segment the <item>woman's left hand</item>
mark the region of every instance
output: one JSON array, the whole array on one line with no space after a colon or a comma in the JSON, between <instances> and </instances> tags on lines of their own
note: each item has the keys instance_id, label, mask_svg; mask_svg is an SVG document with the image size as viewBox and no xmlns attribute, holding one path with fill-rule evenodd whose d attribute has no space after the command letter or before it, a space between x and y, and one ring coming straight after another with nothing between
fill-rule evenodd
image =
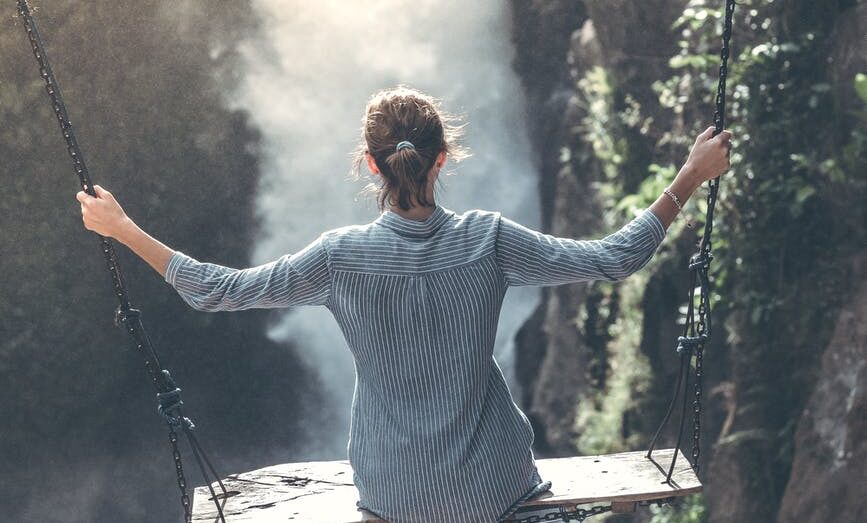
<instances>
[{"instance_id":1,"label":"woman's left hand","mask_svg":"<svg viewBox=\"0 0 867 523\"><path fill-rule=\"evenodd\" d=\"M95 184L96 198L83 191L76 193L76 199L81 203L82 218L86 229L93 231L103 236L116 238L131 221L111 193L100 186Z\"/></svg>"}]
</instances>

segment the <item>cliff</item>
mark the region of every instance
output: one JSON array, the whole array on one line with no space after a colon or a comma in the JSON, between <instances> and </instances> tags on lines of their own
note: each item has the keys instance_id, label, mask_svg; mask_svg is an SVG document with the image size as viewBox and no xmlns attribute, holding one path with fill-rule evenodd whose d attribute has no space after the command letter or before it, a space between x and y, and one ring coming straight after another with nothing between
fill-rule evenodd
<instances>
[{"instance_id":1,"label":"cliff","mask_svg":"<svg viewBox=\"0 0 867 523\"><path fill-rule=\"evenodd\" d=\"M863 294L863 257L857 252L865 242L865 106L867 91L856 75L867 70L867 56L858 51L864 32L864 2L842 1L821 7L809 1L767 2L737 8L728 88L729 126L736 138L732 173L723 179L714 238L715 336L706 351L701 475L708 487L692 513L710 521L790 521L794 519L850 521L863 509L864 475L856 470L864 434L864 332L855 324ZM721 6L694 5L685 1L589 1L513 2L515 66L527 90L532 133L541 167L540 192L545 232L573 238L598 237L615 229L659 194L684 160L696 133L710 124L718 63ZM701 230L703 188L686 208L699 227L691 229L676 221L656 257L643 271L616 285L597 283L544 289L542 303L518 335L517 373L525 395L520 399L537 431L538 452L544 456L639 449L647 443L669 395L676 364L674 342L687 291L686 261Z\"/></svg>"}]
</instances>

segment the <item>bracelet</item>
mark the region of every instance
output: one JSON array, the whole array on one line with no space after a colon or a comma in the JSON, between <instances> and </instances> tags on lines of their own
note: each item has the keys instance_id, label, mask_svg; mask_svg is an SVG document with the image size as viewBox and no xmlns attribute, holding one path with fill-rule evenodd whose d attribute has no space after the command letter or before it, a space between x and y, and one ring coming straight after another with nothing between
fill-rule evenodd
<instances>
[{"instance_id":1,"label":"bracelet","mask_svg":"<svg viewBox=\"0 0 867 523\"><path fill-rule=\"evenodd\" d=\"M663 192L672 200L679 210L681 212L683 208L682 203L678 197L668 188L666 188Z\"/></svg>"}]
</instances>

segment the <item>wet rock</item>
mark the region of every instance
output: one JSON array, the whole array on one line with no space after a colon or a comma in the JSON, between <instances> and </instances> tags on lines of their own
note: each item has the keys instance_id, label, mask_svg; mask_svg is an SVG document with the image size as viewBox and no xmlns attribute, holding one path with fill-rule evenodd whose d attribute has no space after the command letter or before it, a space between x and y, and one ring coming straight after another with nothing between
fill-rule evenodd
<instances>
[{"instance_id":1,"label":"wet rock","mask_svg":"<svg viewBox=\"0 0 867 523\"><path fill-rule=\"evenodd\" d=\"M819 379L798 424L795 440L795 453L790 479L783 498L778 522L798 521L805 523L817 523L829 521L862 521L867 511L867 499L864 495L867 481L867 416L867 324L864 320L867 316L867 253L854 261L853 280L861 284L847 305L842 308L830 343L823 355Z\"/></svg>"}]
</instances>

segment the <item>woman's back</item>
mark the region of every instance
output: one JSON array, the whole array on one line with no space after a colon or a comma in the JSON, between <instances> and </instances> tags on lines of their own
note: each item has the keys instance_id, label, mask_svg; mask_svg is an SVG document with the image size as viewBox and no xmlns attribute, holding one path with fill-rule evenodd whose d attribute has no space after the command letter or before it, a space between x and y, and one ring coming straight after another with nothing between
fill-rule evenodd
<instances>
[{"instance_id":1,"label":"woman's back","mask_svg":"<svg viewBox=\"0 0 867 523\"><path fill-rule=\"evenodd\" d=\"M165 277L190 305L201 310L234 310L255 307L324 305L333 313L355 358L356 376L348 451L360 497L359 505L393 523L432 521L469 522L494 521L510 512L517 503L551 486L538 477L531 449L534 434L526 417L515 404L493 353L498 318L505 291L513 285L551 285L596 279L621 279L644 265L665 235L661 222L648 211L603 240L579 241L539 234L493 212L474 210L461 215L437 205L428 219L418 222L387 210L370 224L348 226L326 232L302 250L262 266L241 270L196 261L178 252L170 261Z\"/></svg>"},{"instance_id":2,"label":"woman's back","mask_svg":"<svg viewBox=\"0 0 867 523\"><path fill-rule=\"evenodd\" d=\"M461 216L438 206L429 219L419 223L389 211L367 226L344 229L329 239L333 277L331 310L344 333L356 361L356 379L348 453L363 507L394 523L432 520L461 522L493 521L521 496L539 482L530 448L534 435L527 420L514 403L493 354L498 315L507 286L495 260L496 215L475 210Z\"/></svg>"}]
</instances>

